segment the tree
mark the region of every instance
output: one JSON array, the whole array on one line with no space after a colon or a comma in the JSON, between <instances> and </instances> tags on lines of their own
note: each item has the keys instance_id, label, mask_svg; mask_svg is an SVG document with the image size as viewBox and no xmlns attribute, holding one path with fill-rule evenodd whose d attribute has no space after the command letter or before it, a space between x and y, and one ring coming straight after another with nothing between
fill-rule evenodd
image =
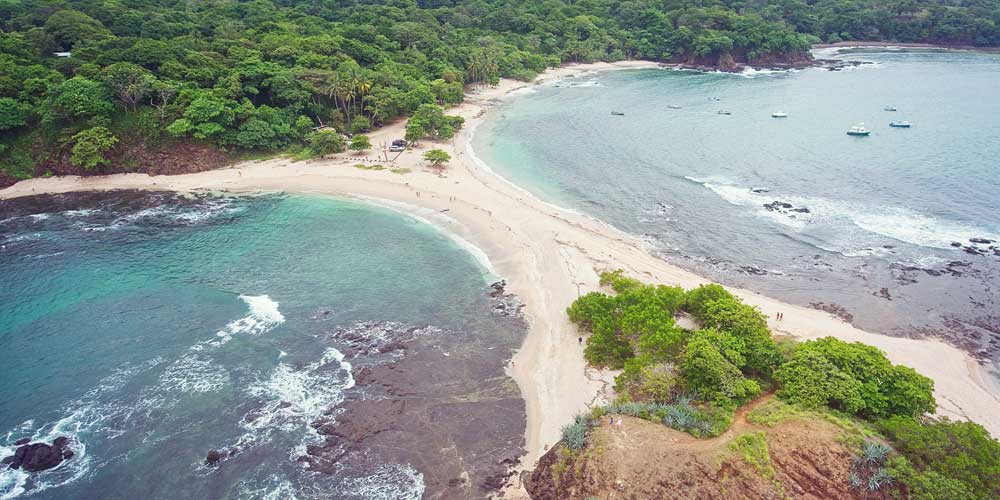
<instances>
[{"instance_id":1,"label":"tree","mask_svg":"<svg viewBox=\"0 0 1000 500\"><path fill-rule=\"evenodd\" d=\"M436 139L448 139L452 137L457 129L461 127L464 122L463 118L459 116L445 116L441 107L434 104L421 104L408 121L406 128L406 139L411 142L428 137Z\"/></svg>"},{"instance_id":2,"label":"tree","mask_svg":"<svg viewBox=\"0 0 1000 500\"><path fill-rule=\"evenodd\" d=\"M107 163L106 154L119 140L105 127L98 126L80 132L71 138L74 143L69 161L74 165L90 171L98 165Z\"/></svg>"},{"instance_id":3,"label":"tree","mask_svg":"<svg viewBox=\"0 0 1000 500\"><path fill-rule=\"evenodd\" d=\"M236 103L231 100L217 97L213 93L203 90L197 90L185 96L191 99L182 116L165 129L175 136L191 135L199 139L206 139L219 137L235 122L236 114Z\"/></svg>"},{"instance_id":4,"label":"tree","mask_svg":"<svg viewBox=\"0 0 1000 500\"><path fill-rule=\"evenodd\" d=\"M706 332L695 332L685 348L680 367L689 389L703 399L722 407L731 408L747 402L760 393L760 386L755 381L744 378L737 367L728 361L711 341Z\"/></svg>"},{"instance_id":5,"label":"tree","mask_svg":"<svg viewBox=\"0 0 1000 500\"><path fill-rule=\"evenodd\" d=\"M75 10L58 10L47 18L44 28L46 33L52 36L61 49L68 50L80 42L93 43L113 36L110 31L106 29L102 23L82 12Z\"/></svg>"},{"instance_id":6,"label":"tree","mask_svg":"<svg viewBox=\"0 0 1000 500\"><path fill-rule=\"evenodd\" d=\"M30 110L29 106L16 100L11 98L4 97L0 99L0 131L12 129L26 125Z\"/></svg>"},{"instance_id":7,"label":"tree","mask_svg":"<svg viewBox=\"0 0 1000 500\"><path fill-rule=\"evenodd\" d=\"M342 135L333 130L319 130L308 135L307 138L310 148L316 156L321 156L333 153L340 153L344 151L344 140Z\"/></svg>"},{"instance_id":8,"label":"tree","mask_svg":"<svg viewBox=\"0 0 1000 500\"><path fill-rule=\"evenodd\" d=\"M443 169L445 164L451 159L450 154L440 149L432 149L424 153L423 159L431 163L432 167L439 169Z\"/></svg>"},{"instance_id":9,"label":"tree","mask_svg":"<svg viewBox=\"0 0 1000 500\"><path fill-rule=\"evenodd\" d=\"M365 135L356 135L352 137L349 146L350 149L358 153L360 153L366 150L371 149L372 146L369 137Z\"/></svg>"},{"instance_id":10,"label":"tree","mask_svg":"<svg viewBox=\"0 0 1000 500\"><path fill-rule=\"evenodd\" d=\"M105 117L111 113L113 107L107 96L104 86L97 82L80 77L74 77L50 88L47 99L42 106L42 120L46 123L57 123L64 120L69 122L96 117Z\"/></svg>"},{"instance_id":11,"label":"tree","mask_svg":"<svg viewBox=\"0 0 1000 500\"><path fill-rule=\"evenodd\" d=\"M150 105L156 108L159 112L161 122L165 119L166 115L167 107L174 99L177 95L178 91L178 86L172 82L158 80L153 82L152 86L149 93Z\"/></svg>"},{"instance_id":12,"label":"tree","mask_svg":"<svg viewBox=\"0 0 1000 500\"><path fill-rule=\"evenodd\" d=\"M149 71L132 63L120 62L109 66L102 71L102 79L108 88L126 108L135 111L139 103L153 90L155 79Z\"/></svg>"}]
</instances>

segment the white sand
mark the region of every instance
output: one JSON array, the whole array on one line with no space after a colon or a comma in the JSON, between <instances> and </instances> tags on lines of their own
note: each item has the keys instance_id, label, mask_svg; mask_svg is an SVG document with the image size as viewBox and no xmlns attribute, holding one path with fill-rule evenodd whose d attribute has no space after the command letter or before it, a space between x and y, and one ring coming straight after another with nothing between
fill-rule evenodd
<instances>
[{"instance_id":1,"label":"white sand","mask_svg":"<svg viewBox=\"0 0 1000 500\"><path fill-rule=\"evenodd\" d=\"M419 216L481 249L495 271L523 301L531 327L509 370L521 388L527 407L527 452L522 466L529 469L541 454L559 439L560 427L603 397L614 374L586 368L576 329L568 320L564 309L579 295L598 289L598 272L620 268L645 281L693 287L707 280L651 256L642 241L592 218L561 209L540 200L493 173L472 156L468 141L484 112L512 90L532 85L504 80L498 87L470 92L465 103L448 112L466 117L466 127L449 143L422 142L418 147L401 155L392 165L411 168L410 174L360 170L351 166L366 157L342 154L322 160L296 163L283 159L241 164L233 168L185 175L153 177L138 173L86 178L71 177L31 179L0 191L0 199L39 193L113 189L222 190L237 192L276 191L325 194L378 202ZM770 316L781 310L786 320L770 323L773 330L801 339L832 336L849 341L861 341L882 348L894 362L908 365L934 379L940 414L974 420L1000 437L1000 398L986 389L980 369L967 354L940 341L894 338L862 331L824 312L787 304L749 291L734 289L735 293ZM585 71L656 66L649 62L567 66L547 72L534 83ZM429 148L447 149L454 157L443 178L427 170L419 157ZM370 134L376 146L403 136L403 123L396 123ZM510 498L525 496L516 487L507 493Z\"/></svg>"}]
</instances>

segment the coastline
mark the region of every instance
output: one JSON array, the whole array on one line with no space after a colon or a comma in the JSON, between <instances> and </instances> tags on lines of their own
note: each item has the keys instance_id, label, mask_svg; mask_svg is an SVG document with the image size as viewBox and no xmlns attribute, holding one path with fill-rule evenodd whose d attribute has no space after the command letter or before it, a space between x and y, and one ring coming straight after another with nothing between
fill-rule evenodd
<instances>
[{"instance_id":1,"label":"coastline","mask_svg":"<svg viewBox=\"0 0 1000 500\"><path fill-rule=\"evenodd\" d=\"M465 102L447 113L465 116L467 125L448 143L421 142L415 149L402 154L393 165L413 169L411 174L356 169L350 165L375 158L375 153L359 156L348 153L306 162L277 159L239 164L232 168L166 177L151 177L144 174L119 174L103 177L42 178L23 181L0 192L0 198L85 190L142 189L184 191L204 190L243 193L268 191L339 196L380 205L421 219L481 250L491 272L508 280L508 289L523 301L529 332L508 370L520 387L527 407L526 450L520 469L531 468L538 457L559 439L560 430L574 415L602 398L614 374L586 368L577 339L578 333L565 314L565 308L579 295L598 289L598 272L619 268L642 280L692 287L708 280L652 256L643 241L592 217L560 208L537 198L481 164L471 151L471 138L486 112L513 91L581 72L662 67L652 61L572 65L546 71L531 83L503 80L498 87L469 92ZM862 331L822 311L787 304L746 290L732 289L749 304L758 305L765 314L785 313L785 321L769 323L774 332L805 340L829 335L848 341L862 341L885 350L893 362L909 365L935 380L935 394L941 405L940 414L977 421L996 435L1000 435L1000 397L985 387L981 372L967 354L940 341L897 338ZM420 155L430 148L446 149L454 158L442 178L425 171ZM396 122L371 133L373 145L402 137L404 122ZM507 493L510 498L526 497L514 487Z\"/></svg>"},{"instance_id":2,"label":"coastline","mask_svg":"<svg viewBox=\"0 0 1000 500\"><path fill-rule=\"evenodd\" d=\"M979 52L990 53L1000 53L1000 47L979 46L967 45L934 44L928 43L872 41L844 41L833 43L821 43L812 45L812 49L824 49L841 48L846 49L869 48L898 48L905 49L909 48L924 49L932 49Z\"/></svg>"}]
</instances>

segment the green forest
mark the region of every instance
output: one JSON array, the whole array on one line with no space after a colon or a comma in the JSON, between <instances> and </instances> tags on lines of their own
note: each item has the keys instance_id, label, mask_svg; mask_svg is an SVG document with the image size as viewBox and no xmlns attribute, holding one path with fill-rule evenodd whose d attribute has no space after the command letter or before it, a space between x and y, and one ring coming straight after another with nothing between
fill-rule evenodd
<instances>
[{"instance_id":1,"label":"green forest","mask_svg":"<svg viewBox=\"0 0 1000 500\"><path fill-rule=\"evenodd\" d=\"M495 82L502 77L527 80L546 68L560 63L644 59L702 65L771 64L806 60L811 43L850 40L879 40L989 46L1000 45L1000 1L848 0L719 1L705 0L543 0L405 0L298 2L294 1L52 0L0 0L0 185L37 175L139 170L167 160L210 163L236 154L271 153L330 140L311 136L316 128L356 134L427 106L450 106L462 100L464 85Z\"/></svg>"},{"instance_id":2,"label":"green forest","mask_svg":"<svg viewBox=\"0 0 1000 500\"><path fill-rule=\"evenodd\" d=\"M591 292L575 300L567 310L570 320L588 333L584 355L591 366L623 370L615 379L616 400L610 406L596 407L563 427L562 445L574 452L586 447L589 429L606 414L628 415L653 421L700 438L719 436L731 427L735 410L770 392L778 399L747 416L764 422L796 415L835 421L845 428L857 429L857 455L872 467L858 467L850 479L852 487L920 500L968 499L972 500L1000 498L1000 444L980 424L930 417L937 410L933 381L906 366L892 364L880 349L858 342L849 343L830 337L798 343L789 339L776 341L767 325L767 319L757 308L747 305L718 284L706 285L687 291L679 287L646 285L617 271L601 273L601 284L613 288L614 294ZM698 328L690 331L675 324L675 315L682 312L696 320Z\"/></svg>"}]
</instances>

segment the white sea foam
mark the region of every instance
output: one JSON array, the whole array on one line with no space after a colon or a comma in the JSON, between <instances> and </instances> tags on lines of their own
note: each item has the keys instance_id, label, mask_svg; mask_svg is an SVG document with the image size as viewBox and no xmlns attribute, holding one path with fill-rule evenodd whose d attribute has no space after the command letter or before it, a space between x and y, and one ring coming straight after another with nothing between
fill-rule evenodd
<instances>
[{"instance_id":1,"label":"white sea foam","mask_svg":"<svg viewBox=\"0 0 1000 500\"><path fill-rule=\"evenodd\" d=\"M164 371L159 380L160 384L159 390L174 393L200 393L216 391L220 389L230 382L229 373L223 368L214 364L203 356L196 354L187 354L174 362Z\"/></svg>"},{"instance_id":2,"label":"white sea foam","mask_svg":"<svg viewBox=\"0 0 1000 500\"><path fill-rule=\"evenodd\" d=\"M253 296L242 295L238 297L249 306L249 315L229 323L221 330L216 333L218 340L210 344L215 345L221 345L230 341L235 335L244 334L257 336L262 335L285 321L284 317L278 309L278 303L274 301L267 295Z\"/></svg>"},{"instance_id":3,"label":"white sea foam","mask_svg":"<svg viewBox=\"0 0 1000 500\"><path fill-rule=\"evenodd\" d=\"M410 465L390 464L381 464L374 469L370 475L358 478L352 478L345 481L347 493L371 500L419 500L423 495L425 488L423 480L423 475Z\"/></svg>"},{"instance_id":4,"label":"white sea foam","mask_svg":"<svg viewBox=\"0 0 1000 500\"><path fill-rule=\"evenodd\" d=\"M240 449L259 443L274 431L293 432L304 432L302 445L320 440L318 433L309 425L344 400L344 391L354 387L355 381L351 372L352 366L337 349L327 348L318 360L298 368L283 362L279 363L268 378L246 388L247 394L259 400L263 405L244 416L239 425L245 431L236 444Z\"/></svg>"},{"instance_id":5,"label":"white sea foam","mask_svg":"<svg viewBox=\"0 0 1000 500\"><path fill-rule=\"evenodd\" d=\"M297 492L295 486L289 480L276 475L270 475L259 486L250 484L258 482L253 480L245 480L239 484L240 493L239 497L263 500L298 500Z\"/></svg>"},{"instance_id":6,"label":"white sea foam","mask_svg":"<svg viewBox=\"0 0 1000 500\"><path fill-rule=\"evenodd\" d=\"M736 186L717 179L701 179L685 177L689 180L702 184L731 204L753 208L757 215L768 218L784 225L800 230L816 224L846 223L869 233L920 246L943 249L951 248L951 242L965 242L974 237L982 237L995 240L1000 239L998 232L956 221L944 220L899 207L870 205L818 197L755 193L748 188ZM775 200L779 200L790 203L795 207L809 208L809 213L794 213L794 219L788 214L766 210L763 205ZM860 248L846 247L835 250L846 254L861 255L870 244Z\"/></svg>"}]
</instances>

